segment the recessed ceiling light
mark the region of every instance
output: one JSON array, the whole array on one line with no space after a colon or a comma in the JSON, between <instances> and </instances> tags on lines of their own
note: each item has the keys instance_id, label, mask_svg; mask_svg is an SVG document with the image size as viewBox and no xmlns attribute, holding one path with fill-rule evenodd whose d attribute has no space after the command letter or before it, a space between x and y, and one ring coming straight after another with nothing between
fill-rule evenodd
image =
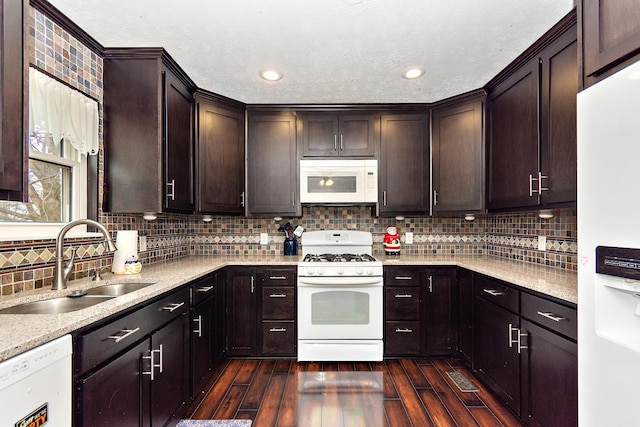
<instances>
[{"instance_id":1,"label":"recessed ceiling light","mask_svg":"<svg viewBox=\"0 0 640 427\"><path fill-rule=\"evenodd\" d=\"M270 69L266 69L261 71L260 72L260 77L268 81L277 81L283 78L283 74L276 70Z\"/></svg>"},{"instance_id":2,"label":"recessed ceiling light","mask_svg":"<svg viewBox=\"0 0 640 427\"><path fill-rule=\"evenodd\" d=\"M425 74L425 69L421 67L412 67L408 69L403 73L402 77L406 79L415 79L419 78Z\"/></svg>"}]
</instances>

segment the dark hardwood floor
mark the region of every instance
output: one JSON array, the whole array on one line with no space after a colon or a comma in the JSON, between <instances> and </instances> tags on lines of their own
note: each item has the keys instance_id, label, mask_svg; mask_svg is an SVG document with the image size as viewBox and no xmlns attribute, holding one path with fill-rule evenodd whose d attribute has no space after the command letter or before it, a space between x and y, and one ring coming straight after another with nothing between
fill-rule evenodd
<instances>
[{"instance_id":1,"label":"dark hardwood floor","mask_svg":"<svg viewBox=\"0 0 640 427\"><path fill-rule=\"evenodd\" d=\"M253 427L278 426L376 427L471 426L523 426L521 422L483 387L463 365L452 359L413 359L387 360L377 363L299 363L294 360L252 359L230 359L215 372L205 391L188 408L185 417L195 419L253 419ZM455 370L463 372L478 388L478 392L462 392L445 372Z\"/></svg>"}]
</instances>

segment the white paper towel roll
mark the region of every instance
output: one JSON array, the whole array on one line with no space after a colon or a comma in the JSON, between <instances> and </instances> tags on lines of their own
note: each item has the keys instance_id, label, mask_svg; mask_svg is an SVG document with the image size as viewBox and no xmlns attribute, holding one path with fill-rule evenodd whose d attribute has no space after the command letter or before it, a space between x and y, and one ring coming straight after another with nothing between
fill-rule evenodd
<instances>
[{"instance_id":1,"label":"white paper towel roll","mask_svg":"<svg viewBox=\"0 0 640 427\"><path fill-rule=\"evenodd\" d=\"M138 230L118 230L116 237L116 243L117 249L114 254L112 265L112 272L116 274L125 274L125 267L124 265L127 258L131 253L137 255L138 249Z\"/></svg>"}]
</instances>

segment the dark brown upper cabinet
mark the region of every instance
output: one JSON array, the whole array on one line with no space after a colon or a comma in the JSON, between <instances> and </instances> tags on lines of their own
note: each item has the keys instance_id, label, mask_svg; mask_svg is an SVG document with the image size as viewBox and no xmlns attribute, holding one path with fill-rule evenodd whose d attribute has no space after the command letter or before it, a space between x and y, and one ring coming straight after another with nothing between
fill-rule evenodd
<instances>
[{"instance_id":1,"label":"dark brown upper cabinet","mask_svg":"<svg viewBox=\"0 0 640 427\"><path fill-rule=\"evenodd\" d=\"M466 213L482 212L484 207L484 97L480 95L473 99L452 102L433 110L432 125L432 192L432 209L434 214L459 212Z\"/></svg>"},{"instance_id":2,"label":"dark brown upper cabinet","mask_svg":"<svg viewBox=\"0 0 640 427\"><path fill-rule=\"evenodd\" d=\"M28 65L24 53L24 39L23 32L26 7L22 0L0 0L0 118L0 200L24 201L28 197L27 182L28 160L28 145L25 140L28 122L27 109Z\"/></svg>"},{"instance_id":3,"label":"dark brown upper cabinet","mask_svg":"<svg viewBox=\"0 0 640 427\"><path fill-rule=\"evenodd\" d=\"M429 146L429 114L424 112L419 114L382 114L381 119L381 152L379 166L379 214L385 216L411 214L429 214L430 190L429 181L430 169Z\"/></svg>"},{"instance_id":4,"label":"dark brown upper cabinet","mask_svg":"<svg viewBox=\"0 0 640 427\"><path fill-rule=\"evenodd\" d=\"M292 113L259 112L249 111L248 116L247 154L248 160L248 183L247 188L248 216L301 216L301 206L299 200L299 191L296 140L296 115Z\"/></svg>"},{"instance_id":5,"label":"dark brown upper cabinet","mask_svg":"<svg viewBox=\"0 0 640 427\"><path fill-rule=\"evenodd\" d=\"M105 211L116 213L162 212L180 212L189 213L194 211L194 163L193 118L195 85L166 52L160 48L119 48L105 49L104 66L105 172Z\"/></svg>"},{"instance_id":6,"label":"dark brown upper cabinet","mask_svg":"<svg viewBox=\"0 0 640 427\"><path fill-rule=\"evenodd\" d=\"M582 10L579 16L581 24L584 66L584 76L597 78L586 78L585 82L587 86L597 81L599 77L604 77L618 70L633 61L637 60L640 53L640 8L637 0L581 0L580 5Z\"/></svg>"},{"instance_id":7,"label":"dark brown upper cabinet","mask_svg":"<svg viewBox=\"0 0 640 427\"><path fill-rule=\"evenodd\" d=\"M577 176L576 167L576 97L579 87L575 14L570 14L547 34L527 53L522 55L528 59L515 69L508 69L508 74L499 77L496 86L490 83L488 91L488 183L487 206L488 210L503 210L533 207L563 207L575 205Z\"/></svg>"},{"instance_id":8,"label":"dark brown upper cabinet","mask_svg":"<svg viewBox=\"0 0 640 427\"><path fill-rule=\"evenodd\" d=\"M301 126L302 140L302 157L333 157L337 156L352 157L372 157L376 154L375 145L377 140L376 135L376 130L379 118L371 114L364 113L360 114L341 114L340 113L308 113L302 114Z\"/></svg>"},{"instance_id":9,"label":"dark brown upper cabinet","mask_svg":"<svg viewBox=\"0 0 640 427\"><path fill-rule=\"evenodd\" d=\"M197 130L196 143L197 163L196 196L198 211L202 213L225 214L243 214L245 203L245 169L244 165L245 121L244 107L240 105L233 105L228 102L220 102L215 95L199 90L195 96L197 108Z\"/></svg>"}]
</instances>

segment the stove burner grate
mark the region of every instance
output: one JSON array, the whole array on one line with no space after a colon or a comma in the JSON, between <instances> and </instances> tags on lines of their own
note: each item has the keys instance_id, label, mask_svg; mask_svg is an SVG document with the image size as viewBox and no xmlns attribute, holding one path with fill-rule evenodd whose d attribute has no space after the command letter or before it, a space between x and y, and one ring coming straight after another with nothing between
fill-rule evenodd
<instances>
[{"instance_id":1,"label":"stove burner grate","mask_svg":"<svg viewBox=\"0 0 640 427\"><path fill-rule=\"evenodd\" d=\"M371 255L365 254L308 254L304 257L303 262L372 262L377 261Z\"/></svg>"}]
</instances>

